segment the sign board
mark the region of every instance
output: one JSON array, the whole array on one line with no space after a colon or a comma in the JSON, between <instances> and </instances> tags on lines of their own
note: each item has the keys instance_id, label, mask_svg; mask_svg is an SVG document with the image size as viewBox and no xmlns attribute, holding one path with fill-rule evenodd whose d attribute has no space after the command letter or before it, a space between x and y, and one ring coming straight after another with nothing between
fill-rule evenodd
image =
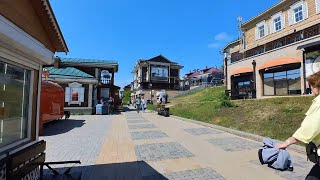
<instances>
[{"instance_id":1,"label":"sign board","mask_svg":"<svg viewBox=\"0 0 320 180\"><path fill-rule=\"evenodd\" d=\"M169 74L168 71L169 67L167 66L151 66L151 80L154 81L168 81Z\"/></svg>"}]
</instances>

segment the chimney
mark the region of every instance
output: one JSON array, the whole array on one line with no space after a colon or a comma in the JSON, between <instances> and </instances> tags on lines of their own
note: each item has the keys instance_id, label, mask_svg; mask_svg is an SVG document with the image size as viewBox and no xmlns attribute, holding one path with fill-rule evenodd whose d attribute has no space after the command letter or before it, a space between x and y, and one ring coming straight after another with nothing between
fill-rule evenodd
<instances>
[{"instance_id":1,"label":"chimney","mask_svg":"<svg viewBox=\"0 0 320 180\"><path fill-rule=\"evenodd\" d=\"M206 66L205 69L208 69L208 66Z\"/></svg>"},{"instance_id":2,"label":"chimney","mask_svg":"<svg viewBox=\"0 0 320 180\"><path fill-rule=\"evenodd\" d=\"M55 58L54 56L54 65L53 63L54 67L55 68L59 68L60 64L60 59L57 55Z\"/></svg>"}]
</instances>

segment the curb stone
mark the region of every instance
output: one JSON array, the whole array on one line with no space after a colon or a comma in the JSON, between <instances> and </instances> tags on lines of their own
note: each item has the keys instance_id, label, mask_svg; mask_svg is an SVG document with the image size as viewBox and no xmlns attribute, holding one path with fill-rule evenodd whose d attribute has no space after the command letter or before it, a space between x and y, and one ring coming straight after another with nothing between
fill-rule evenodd
<instances>
[{"instance_id":1,"label":"curb stone","mask_svg":"<svg viewBox=\"0 0 320 180\"><path fill-rule=\"evenodd\" d=\"M262 143L262 142L265 137L260 136L258 135L252 134L237 130L224 127L212 124L194 120L176 116L172 115L170 115L171 117L185 121L200 125L212 128L226 132L232 134L249 139ZM302 154L305 154L305 147L297 145L291 145L291 146L286 149ZM275 141L282 142L278 140L277 140Z\"/></svg>"}]
</instances>

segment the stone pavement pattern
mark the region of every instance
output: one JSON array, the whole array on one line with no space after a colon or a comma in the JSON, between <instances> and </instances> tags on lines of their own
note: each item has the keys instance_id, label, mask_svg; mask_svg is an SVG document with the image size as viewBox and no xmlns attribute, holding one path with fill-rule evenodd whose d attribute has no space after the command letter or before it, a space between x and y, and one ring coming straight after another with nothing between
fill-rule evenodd
<instances>
[{"instance_id":1,"label":"stone pavement pattern","mask_svg":"<svg viewBox=\"0 0 320 180\"><path fill-rule=\"evenodd\" d=\"M274 180L279 179L303 179L311 168L312 164L308 163L304 155L291 152L295 170L292 172L282 172L274 170L260 164L258 158L257 153L260 143L214 129L183 121L170 117L164 117L149 113L137 113L134 111L128 111L119 115L105 116L72 116L72 120L49 124L45 129L46 135L40 138L47 141L47 161L71 160L80 159L83 165L75 167L73 171L82 170L84 179L188 179L254 179L270 179Z\"/></svg>"}]
</instances>

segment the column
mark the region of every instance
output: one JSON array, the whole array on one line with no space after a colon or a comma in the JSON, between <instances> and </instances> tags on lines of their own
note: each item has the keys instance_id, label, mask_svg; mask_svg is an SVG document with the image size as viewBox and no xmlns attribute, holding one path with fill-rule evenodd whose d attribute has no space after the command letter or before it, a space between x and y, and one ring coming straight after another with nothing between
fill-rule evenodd
<instances>
[{"instance_id":1,"label":"column","mask_svg":"<svg viewBox=\"0 0 320 180\"><path fill-rule=\"evenodd\" d=\"M92 100L93 86L92 84L89 84L88 100L88 107L92 107Z\"/></svg>"},{"instance_id":2,"label":"column","mask_svg":"<svg viewBox=\"0 0 320 180\"><path fill-rule=\"evenodd\" d=\"M100 82L99 75L99 69L97 68L95 68L95 77L98 81L98 85L97 83L95 90L94 91L94 105L95 107L98 103L98 98L97 100L98 97L97 96L98 92L97 94L98 88L98 86Z\"/></svg>"}]
</instances>

